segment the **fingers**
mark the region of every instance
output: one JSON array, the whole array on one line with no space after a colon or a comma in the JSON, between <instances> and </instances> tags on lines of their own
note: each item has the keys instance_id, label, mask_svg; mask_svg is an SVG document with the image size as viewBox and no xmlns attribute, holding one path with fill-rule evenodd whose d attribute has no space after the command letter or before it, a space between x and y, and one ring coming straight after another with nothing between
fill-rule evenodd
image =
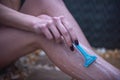
<instances>
[{"instance_id":1,"label":"fingers","mask_svg":"<svg viewBox=\"0 0 120 80\"><path fill-rule=\"evenodd\" d=\"M41 30L42 32L46 37L47 38L50 40L54 38L53 37L51 33L47 27L48 26L41 26Z\"/></svg>"},{"instance_id":2,"label":"fingers","mask_svg":"<svg viewBox=\"0 0 120 80\"><path fill-rule=\"evenodd\" d=\"M65 41L69 47L72 45L72 41L70 35L68 31L62 23L60 17L53 17L53 20L56 24L56 26L62 36L64 37Z\"/></svg>"},{"instance_id":3,"label":"fingers","mask_svg":"<svg viewBox=\"0 0 120 80\"><path fill-rule=\"evenodd\" d=\"M49 22L48 25L48 27L56 41L59 42L59 40L61 36L57 28L56 29L56 24L55 26L53 22Z\"/></svg>"},{"instance_id":4,"label":"fingers","mask_svg":"<svg viewBox=\"0 0 120 80\"><path fill-rule=\"evenodd\" d=\"M69 24L67 20L63 17L61 17L61 21L64 26L68 32L72 41L73 44L74 42L77 46L79 43L77 37L73 28L75 28L70 25ZM72 46L74 45L70 46L71 51L74 51L74 46Z\"/></svg>"},{"instance_id":5,"label":"fingers","mask_svg":"<svg viewBox=\"0 0 120 80\"><path fill-rule=\"evenodd\" d=\"M75 27L73 25L73 27L69 25L68 21L64 18L66 17L61 17L61 19L62 23L69 33L70 36L72 40L72 42L76 42L74 43L78 42L77 37L73 28Z\"/></svg>"},{"instance_id":6,"label":"fingers","mask_svg":"<svg viewBox=\"0 0 120 80\"><path fill-rule=\"evenodd\" d=\"M73 47L72 43L78 44L78 42L77 38L75 34L75 30L74 32L73 27L70 26L68 22L63 16L57 17L50 17L48 20L48 17L47 17L43 15L43 16L38 17L42 20L41 21L37 26L38 27L34 27L37 29L35 29L37 33L41 33L45 35L46 37L47 38L51 40L51 39L55 39L57 43L58 42L62 42L65 43L69 46L72 51L74 51L74 47Z\"/></svg>"},{"instance_id":7,"label":"fingers","mask_svg":"<svg viewBox=\"0 0 120 80\"><path fill-rule=\"evenodd\" d=\"M47 24L42 24L34 26L35 30L37 34L41 34L46 35L44 36L50 40L54 38L53 37L49 30L47 26Z\"/></svg>"}]
</instances>

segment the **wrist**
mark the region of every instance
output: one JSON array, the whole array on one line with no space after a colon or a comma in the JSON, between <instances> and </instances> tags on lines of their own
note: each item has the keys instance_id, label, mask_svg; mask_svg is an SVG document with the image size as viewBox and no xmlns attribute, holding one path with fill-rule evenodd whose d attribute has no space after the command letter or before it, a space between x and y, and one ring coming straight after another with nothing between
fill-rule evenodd
<instances>
[{"instance_id":1,"label":"wrist","mask_svg":"<svg viewBox=\"0 0 120 80\"><path fill-rule=\"evenodd\" d=\"M35 27L34 26L36 23L37 22L40 20L36 17L30 15L26 15L26 14L21 17L23 17L21 21L22 21L22 26L24 26L24 29L31 32L35 32Z\"/></svg>"}]
</instances>

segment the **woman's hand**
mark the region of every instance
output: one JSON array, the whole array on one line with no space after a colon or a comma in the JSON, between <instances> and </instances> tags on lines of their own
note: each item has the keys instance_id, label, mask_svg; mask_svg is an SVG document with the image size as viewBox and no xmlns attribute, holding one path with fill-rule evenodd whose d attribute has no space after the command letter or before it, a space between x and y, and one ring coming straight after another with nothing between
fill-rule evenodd
<instances>
[{"instance_id":1,"label":"woman's hand","mask_svg":"<svg viewBox=\"0 0 120 80\"><path fill-rule=\"evenodd\" d=\"M57 42L61 42L61 41L66 43L72 50L74 49L72 43L74 42L78 43L77 40L77 38L74 32L72 27L70 27L68 22L67 21L63 16L56 17L52 17L45 15L41 15L37 17L42 21L38 22L36 21L33 26L35 30L36 33L41 34L41 33L45 35L47 39L48 37L49 40L53 39Z\"/></svg>"},{"instance_id":2,"label":"woman's hand","mask_svg":"<svg viewBox=\"0 0 120 80\"><path fill-rule=\"evenodd\" d=\"M41 33L45 35L46 37L46 38L50 39L54 39L58 42L63 41L66 43L67 43L67 45L71 47L72 51L74 49L72 45L73 42L77 40L76 35L74 33L73 28L69 26L69 24L66 19L62 16L56 17L51 17L47 15L41 15L37 17L30 15L21 13L5 6L1 4L0 5L0 12L1 10L0 19L1 17L0 23L9 27L10 26L15 28L24 30L38 33L39 34Z\"/></svg>"}]
</instances>

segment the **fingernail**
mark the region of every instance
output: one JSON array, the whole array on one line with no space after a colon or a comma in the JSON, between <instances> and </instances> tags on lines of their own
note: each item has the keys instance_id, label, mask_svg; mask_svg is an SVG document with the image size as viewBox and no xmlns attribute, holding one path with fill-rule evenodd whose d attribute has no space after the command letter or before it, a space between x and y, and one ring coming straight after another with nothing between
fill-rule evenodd
<instances>
[{"instance_id":1,"label":"fingernail","mask_svg":"<svg viewBox=\"0 0 120 80\"><path fill-rule=\"evenodd\" d=\"M79 45L79 44L78 40L76 40L74 41L75 45Z\"/></svg>"},{"instance_id":2,"label":"fingernail","mask_svg":"<svg viewBox=\"0 0 120 80\"><path fill-rule=\"evenodd\" d=\"M73 44L71 47L70 45L70 50L73 51L74 51L74 49Z\"/></svg>"}]
</instances>

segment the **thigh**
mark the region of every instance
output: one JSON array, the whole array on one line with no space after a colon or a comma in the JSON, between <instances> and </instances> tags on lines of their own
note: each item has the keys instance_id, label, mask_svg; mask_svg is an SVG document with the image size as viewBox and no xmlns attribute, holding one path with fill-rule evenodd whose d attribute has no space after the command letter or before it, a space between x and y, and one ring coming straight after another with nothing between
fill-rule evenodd
<instances>
[{"instance_id":1,"label":"thigh","mask_svg":"<svg viewBox=\"0 0 120 80\"><path fill-rule=\"evenodd\" d=\"M9 64L17 59L22 56L31 52L32 51L34 51L36 49L35 44L36 43L34 34L30 33L31 32L27 32L20 30L19 30L12 28L8 28L4 26L5 27L1 27L0 25L0 68L5 66Z\"/></svg>"},{"instance_id":2,"label":"thigh","mask_svg":"<svg viewBox=\"0 0 120 80\"><path fill-rule=\"evenodd\" d=\"M3 51L3 53L12 52L16 52L17 51L18 53L18 49L21 53L22 50L19 50L20 47L22 49L23 45L24 47L32 45L35 43L35 37L33 33L27 32L13 28L4 27L0 27L0 51Z\"/></svg>"},{"instance_id":3,"label":"thigh","mask_svg":"<svg viewBox=\"0 0 120 80\"><path fill-rule=\"evenodd\" d=\"M26 0L22 7L22 6L20 11L27 14L30 14L36 16L40 15L40 14L47 14L47 13L49 14L49 12L52 12L52 14L54 14L54 17L57 12L56 10L56 6L59 6L58 4L61 4L62 0L36 0L35 2L34 0ZM57 8L58 8L58 7ZM58 10L58 9L57 9ZM55 11L55 12L54 11ZM58 12L59 13L59 12ZM55 13L55 14L54 13Z\"/></svg>"}]
</instances>

